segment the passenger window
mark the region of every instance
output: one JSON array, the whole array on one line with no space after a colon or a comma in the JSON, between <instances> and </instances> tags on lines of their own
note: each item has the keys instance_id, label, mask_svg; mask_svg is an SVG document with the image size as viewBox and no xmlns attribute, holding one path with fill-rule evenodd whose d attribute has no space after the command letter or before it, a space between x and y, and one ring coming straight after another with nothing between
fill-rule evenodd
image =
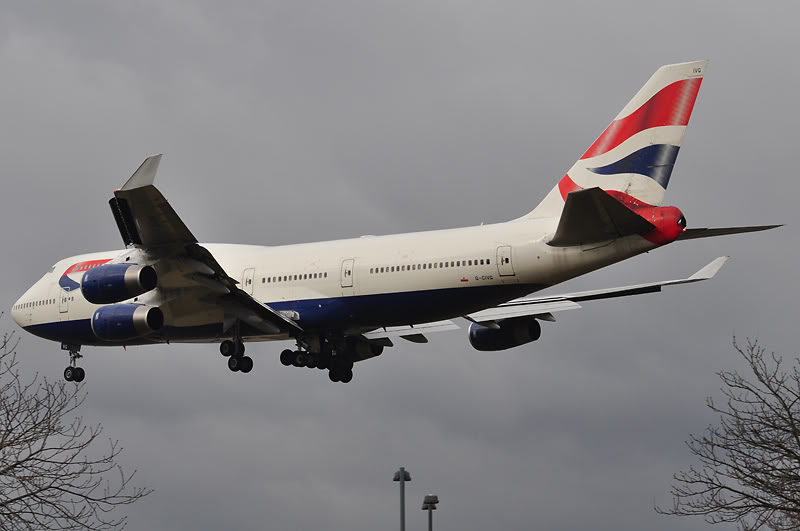
<instances>
[{"instance_id":1,"label":"passenger window","mask_svg":"<svg viewBox=\"0 0 800 531\"><path fill-rule=\"evenodd\" d=\"M491 263L489 259L486 259L486 264L489 265L491 264L489 263Z\"/></svg>"}]
</instances>

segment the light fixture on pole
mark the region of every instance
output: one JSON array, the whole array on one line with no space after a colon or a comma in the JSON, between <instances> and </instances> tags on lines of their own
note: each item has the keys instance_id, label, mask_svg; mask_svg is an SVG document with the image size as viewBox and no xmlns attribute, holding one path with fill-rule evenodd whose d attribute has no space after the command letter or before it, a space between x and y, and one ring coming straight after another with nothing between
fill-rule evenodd
<instances>
[{"instance_id":1,"label":"light fixture on pole","mask_svg":"<svg viewBox=\"0 0 800 531\"><path fill-rule=\"evenodd\" d=\"M437 509L437 505L439 502L438 496L434 495L426 495L424 498L423 504L421 508L423 510L428 510L428 531L432 531L432 511Z\"/></svg>"},{"instance_id":2,"label":"light fixture on pole","mask_svg":"<svg viewBox=\"0 0 800 531\"><path fill-rule=\"evenodd\" d=\"M408 471L406 471L404 467L400 467L400 468L394 475L393 481L400 482L400 488L401 524L400 530L405 531L405 482L411 481L411 477Z\"/></svg>"}]
</instances>

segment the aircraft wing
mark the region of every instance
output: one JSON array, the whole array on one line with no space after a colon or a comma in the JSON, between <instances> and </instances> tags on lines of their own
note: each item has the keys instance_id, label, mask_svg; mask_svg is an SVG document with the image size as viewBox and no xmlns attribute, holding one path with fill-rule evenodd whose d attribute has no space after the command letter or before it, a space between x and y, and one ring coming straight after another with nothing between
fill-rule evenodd
<instances>
[{"instance_id":1,"label":"aircraft wing","mask_svg":"<svg viewBox=\"0 0 800 531\"><path fill-rule=\"evenodd\" d=\"M688 278L647 283L627 286L541 297L525 297L513 300L495 307L464 316L468 320L476 323L493 325L497 320L526 316L531 316L544 320L554 320L552 313L580 308L580 302L658 292L664 286L693 283L713 278L722 266L727 261L728 257L719 257Z\"/></svg>"},{"instance_id":2,"label":"aircraft wing","mask_svg":"<svg viewBox=\"0 0 800 531\"><path fill-rule=\"evenodd\" d=\"M209 251L197 243L197 240L153 183L162 155L156 155L146 159L120 190L116 190L109 203L124 243L139 248L153 256L162 258L173 270L177 269L183 272L179 287L192 288L204 300L216 303L225 309L227 326L237 320L246 323L268 335L302 330L296 323L267 305L261 303L237 286L238 282L227 274Z\"/></svg>"}]
</instances>

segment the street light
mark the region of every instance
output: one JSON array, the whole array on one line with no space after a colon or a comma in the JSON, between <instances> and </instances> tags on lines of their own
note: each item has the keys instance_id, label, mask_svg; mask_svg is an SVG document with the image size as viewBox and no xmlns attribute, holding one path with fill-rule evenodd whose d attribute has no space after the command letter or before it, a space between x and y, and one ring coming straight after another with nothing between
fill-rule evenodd
<instances>
[{"instance_id":1,"label":"street light","mask_svg":"<svg viewBox=\"0 0 800 531\"><path fill-rule=\"evenodd\" d=\"M408 471L405 470L404 467L400 467L400 468L394 475L393 481L400 482L400 488L401 524L400 531L405 531L405 482L411 481L411 477Z\"/></svg>"},{"instance_id":2,"label":"street light","mask_svg":"<svg viewBox=\"0 0 800 531\"><path fill-rule=\"evenodd\" d=\"M423 510L428 510L428 531L432 531L432 511L436 510L439 502L438 496L434 495L426 495L424 498L423 504L421 508Z\"/></svg>"}]
</instances>

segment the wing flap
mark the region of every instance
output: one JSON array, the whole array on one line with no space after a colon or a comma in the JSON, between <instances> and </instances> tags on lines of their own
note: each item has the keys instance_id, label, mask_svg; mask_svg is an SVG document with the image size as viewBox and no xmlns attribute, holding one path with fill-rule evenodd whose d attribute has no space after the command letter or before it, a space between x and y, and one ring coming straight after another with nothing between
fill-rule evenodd
<instances>
[{"instance_id":1,"label":"wing flap","mask_svg":"<svg viewBox=\"0 0 800 531\"><path fill-rule=\"evenodd\" d=\"M547 244L558 247L575 246L611 240L634 234L643 234L655 228L653 225L598 187L570 192L567 197L555 235Z\"/></svg>"},{"instance_id":2,"label":"wing flap","mask_svg":"<svg viewBox=\"0 0 800 531\"><path fill-rule=\"evenodd\" d=\"M459 329L460 327L450 320L439 321L414 325L410 325L389 327L382 327L363 334L363 338L372 339L394 337L401 337L413 342L424 342L417 339L423 334L441 332Z\"/></svg>"},{"instance_id":3,"label":"wing flap","mask_svg":"<svg viewBox=\"0 0 800 531\"><path fill-rule=\"evenodd\" d=\"M577 309L582 307L575 302L562 298L549 298L539 299L516 299L507 303L491 308L470 314L466 318L471 321L478 323L482 323L523 316L531 316L551 314L555 312Z\"/></svg>"}]
</instances>

